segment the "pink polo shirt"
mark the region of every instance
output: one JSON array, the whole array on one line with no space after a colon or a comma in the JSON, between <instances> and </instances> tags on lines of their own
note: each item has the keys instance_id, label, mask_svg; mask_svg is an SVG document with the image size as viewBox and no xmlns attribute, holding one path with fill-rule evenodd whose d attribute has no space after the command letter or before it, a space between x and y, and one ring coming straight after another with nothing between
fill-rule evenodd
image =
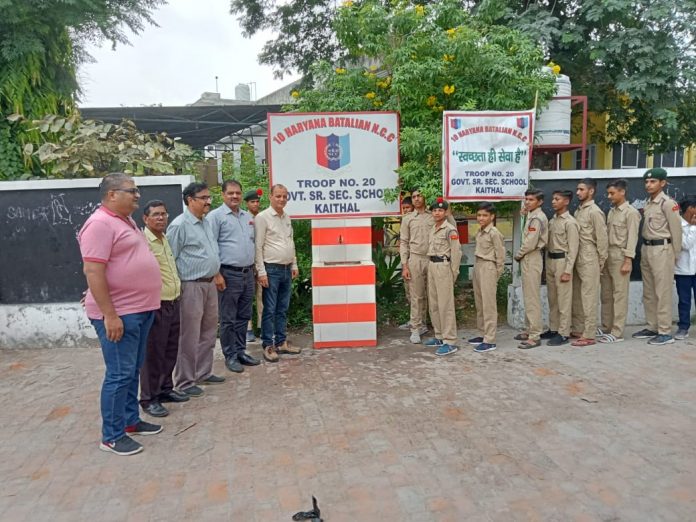
<instances>
[{"instance_id":1,"label":"pink polo shirt","mask_svg":"<svg viewBox=\"0 0 696 522\"><path fill-rule=\"evenodd\" d=\"M124 218L101 206L87 220L77 236L83 261L102 263L106 264L106 277L112 302L118 316L155 310L160 308L161 279L158 262L150 250L144 235L131 217ZM103 315L89 290L85 300L86 315L91 319L102 319Z\"/></svg>"}]
</instances>

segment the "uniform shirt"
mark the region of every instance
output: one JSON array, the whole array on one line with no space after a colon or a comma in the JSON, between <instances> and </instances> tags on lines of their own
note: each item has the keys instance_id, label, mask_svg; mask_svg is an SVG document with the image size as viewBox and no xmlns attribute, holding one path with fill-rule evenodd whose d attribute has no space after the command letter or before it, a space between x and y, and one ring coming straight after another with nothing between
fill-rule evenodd
<instances>
[{"instance_id":1,"label":"uniform shirt","mask_svg":"<svg viewBox=\"0 0 696 522\"><path fill-rule=\"evenodd\" d=\"M125 218L101 206L89 217L78 234L78 240L83 261L105 264L105 275L110 297L115 310L118 316L160 309L160 292L162 284L157 261L149 248L144 235L130 216ZM85 301L85 310L89 318L99 320L105 317L88 289Z\"/></svg>"},{"instance_id":2,"label":"uniform shirt","mask_svg":"<svg viewBox=\"0 0 696 522\"><path fill-rule=\"evenodd\" d=\"M608 213L607 222L608 240L610 249L620 249L623 256L634 259L640 223L640 213L627 202L623 202L620 206L611 208Z\"/></svg>"},{"instance_id":3,"label":"uniform shirt","mask_svg":"<svg viewBox=\"0 0 696 522\"><path fill-rule=\"evenodd\" d=\"M255 221L255 232L256 236L255 255L256 271L259 276L266 276L265 263L272 263L292 266L293 271L297 269L292 225L290 218L287 213L280 214L270 207L256 215Z\"/></svg>"},{"instance_id":4,"label":"uniform shirt","mask_svg":"<svg viewBox=\"0 0 696 522\"><path fill-rule=\"evenodd\" d=\"M521 258L534 251L543 249L546 245L548 241L548 220L541 208L538 208L528 214L521 247L518 253L518 257Z\"/></svg>"},{"instance_id":5,"label":"uniform shirt","mask_svg":"<svg viewBox=\"0 0 696 522\"><path fill-rule=\"evenodd\" d=\"M218 245L213 235L212 228L206 218L198 219L186 208L183 213L175 218L169 226L166 235L176 262L177 270L182 281L194 281L200 278L209 278L217 274L220 266Z\"/></svg>"},{"instance_id":6,"label":"uniform shirt","mask_svg":"<svg viewBox=\"0 0 696 522\"><path fill-rule=\"evenodd\" d=\"M428 247L427 256L444 256L449 258L454 277L458 276L462 255L461 246L459 242L457 227L446 221L438 227L435 223L429 232Z\"/></svg>"},{"instance_id":7,"label":"uniform shirt","mask_svg":"<svg viewBox=\"0 0 696 522\"><path fill-rule=\"evenodd\" d=\"M679 212L679 206L674 200L667 196L664 192L660 192L654 199L649 198L644 209L644 222L642 232L642 237L647 240L666 239L671 239L673 248L675 255L679 255L682 248L682 239L681 218Z\"/></svg>"},{"instance_id":8,"label":"uniform shirt","mask_svg":"<svg viewBox=\"0 0 696 522\"><path fill-rule=\"evenodd\" d=\"M584 202L575 212L575 216L579 229L579 256L581 259L585 255L596 252L600 266L603 266L608 256L608 241L605 215L592 199Z\"/></svg>"},{"instance_id":9,"label":"uniform shirt","mask_svg":"<svg viewBox=\"0 0 696 522\"><path fill-rule=\"evenodd\" d=\"M495 226L491 224L486 227L478 231L475 238L476 243L475 250L475 257L482 260L495 262L499 278L502 274L504 269L505 256L504 237Z\"/></svg>"},{"instance_id":10,"label":"uniform shirt","mask_svg":"<svg viewBox=\"0 0 696 522\"><path fill-rule=\"evenodd\" d=\"M434 219L429 211L419 212L414 210L403 217L400 229L400 255L402 264L407 263L412 253L423 256L428 255L429 243L429 234L435 223ZM446 222L452 225L456 228L456 222L451 215L447 215Z\"/></svg>"},{"instance_id":11,"label":"uniform shirt","mask_svg":"<svg viewBox=\"0 0 696 522\"><path fill-rule=\"evenodd\" d=\"M165 234L160 239L149 229L145 227L144 232L148 245L158 262L162 282L162 286L160 299L163 301L172 301L177 299L181 293L181 283L177 272L175 259Z\"/></svg>"},{"instance_id":12,"label":"uniform shirt","mask_svg":"<svg viewBox=\"0 0 696 522\"><path fill-rule=\"evenodd\" d=\"M565 262L564 273L572 274L579 247L579 228L576 220L566 211L561 216L555 215L549 222L549 239L547 252L552 253L565 253Z\"/></svg>"},{"instance_id":13,"label":"uniform shirt","mask_svg":"<svg viewBox=\"0 0 696 522\"><path fill-rule=\"evenodd\" d=\"M208 214L206 219L210 222L214 237L218 244L220 255L220 260L222 264L238 267L247 267L254 264L255 258L255 239L254 220L251 214L240 208L235 214L225 203Z\"/></svg>"}]
</instances>

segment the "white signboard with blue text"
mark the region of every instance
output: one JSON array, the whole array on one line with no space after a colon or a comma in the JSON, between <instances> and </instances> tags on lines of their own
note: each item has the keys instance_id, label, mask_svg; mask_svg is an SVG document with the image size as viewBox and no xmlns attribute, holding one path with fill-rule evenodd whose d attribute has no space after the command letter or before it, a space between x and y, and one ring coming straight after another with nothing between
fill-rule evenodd
<instances>
[{"instance_id":1,"label":"white signboard with blue text","mask_svg":"<svg viewBox=\"0 0 696 522\"><path fill-rule=\"evenodd\" d=\"M443 112L443 187L444 197L451 201L475 201L522 200L529 183L529 170L531 162L531 147L533 143L534 110L505 112L495 111L467 112L447 111Z\"/></svg>"},{"instance_id":2,"label":"white signboard with blue text","mask_svg":"<svg viewBox=\"0 0 696 522\"><path fill-rule=\"evenodd\" d=\"M350 113L277 113L268 115L268 160L271 185L281 184L287 187L289 198L286 211L293 218L360 217L399 215L400 207L398 199L389 203L384 202L385 191L398 186L399 146L399 114L392 112L354 112Z\"/></svg>"}]
</instances>

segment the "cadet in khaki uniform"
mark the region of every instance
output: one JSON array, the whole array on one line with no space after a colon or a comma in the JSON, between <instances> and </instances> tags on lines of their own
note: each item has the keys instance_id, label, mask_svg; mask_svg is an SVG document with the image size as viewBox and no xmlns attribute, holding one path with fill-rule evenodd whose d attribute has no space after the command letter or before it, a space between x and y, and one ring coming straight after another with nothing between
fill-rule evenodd
<instances>
[{"instance_id":1,"label":"cadet in khaki uniform","mask_svg":"<svg viewBox=\"0 0 696 522\"><path fill-rule=\"evenodd\" d=\"M428 273L428 299L430 316L432 321L435 337L425 342L425 346L437 346L436 355L442 356L451 354L457 351L457 330L454 297L454 283L458 276L462 255L456 226L447 221L448 203L439 197L430 207L434 223L429 232L429 239L428 256L429 260Z\"/></svg>"},{"instance_id":2,"label":"cadet in khaki uniform","mask_svg":"<svg viewBox=\"0 0 696 522\"><path fill-rule=\"evenodd\" d=\"M654 345L670 344L674 342L671 332L672 314L672 289L674 277L675 260L682 247L682 230L678 204L662 191L666 185L667 172L661 168L653 168L644 173L645 189L650 197L644 208L642 235L644 241L641 251L641 270L643 281L643 300L647 324L647 328L633 334L634 338L650 338L648 343Z\"/></svg>"},{"instance_id":3,"label":"cadet in khaki uniform","mask_svg":"<svg viewBox=\"0 0 696 522\"><path fill-rule=\"evenodd\" d=\"M263 194L262 188L247 191L244 196L248 212L254 217L260 212L260 199ZM256 325L260 330L263 309L262 296L262 287L256 280L255 287L255 299L257 314L257 320ZM253 318L248 321L246 340L247 343L251 343L256 341L256 337L253 328Z\"/></svg>"},{"instance_id":4,"label":"cadet in khaki uniform","mask_svg":"<svg viewBox=\"0 0 696 522\"><path fill-rule=\"evenodd\" d=\"M549 233L547 251L546 277L549 306L549 330L541 335L541 339L548 339L547 346L559 346L567 343L570 333L573 287L572 275L578 251L579 239L578 225L576 221L567 210L572 198L572 191L555 191L552 196L552 204L555 214L549 223Z\"/></svg>"},{"instance_id":5,"label":"cadet in khaki uniform","mask_svg":"<svg viewBox=\"0 0 696 522\"><path fill-rule=\"evenodd\" d=\"M491 203L483 203L478 207L477 218L480 228L476 235L475 260L474 264L473 281L478 331L483 333L483 337L476 337L469 339L468 343L475 346L475 351L480 353L495 350L496 346L495 341L498 315L496 298L497 282L504 270L505 253L504 240L503 236L493 224L496 214L496 208Z\"/></svg>"},{"instance_id":6,"label":"cadet in khaki uniform","mask_svg":"<svg viewBox=\"0 0 696 522\"><path fill-rule=\"evenodd\" d=\"M429 233L434 224L433 218L430 212L426 210L424 197L419 190L413 190L411 197L414 211L404 216L401 224L400 235L400 253L402 268L402 276L408 283L411 296L410 303L410 325L411 331L410 342L417 344L421 342L421 336L427 332L427 273L429 265L428 250ZM448 215L447 219L449 223L455 225L454 219Z\"/></svg>"},{"instance_id":7,"label":"cadet in khaki uniform","mask_svg":"<svg viewBox=\"0 0 696 522\"><path fill-rule=\"evenodd\" d=\"M627 180L623 179L612 180L607 185L607 196L612 204L607 220L608 240L609 244L607 261L601 276L601 309L602 333L597 340L602 343L614 343L624 341L623 336L628 306L628 296L630 277L638 236L640 224L640 213L626 201Z\"/></svg>"},{"instance_id":8,"label":"cadet in khaki uniform","mask_svg":"<svg viewBox=\"0 0 696 522\"><path fill-rule=\"evenodd\" d=\"M543 328L540 292L543 266L542 250L548 241L548 219L541 209L544 199L544 193L539 190L531 189L526 191L524 204L527 215L527 219L521 247L515 256L515 260L521 263L522 287L524 299L525 318L527 325L527 332L520 334L514 338L522 341L517 348L527 349L540 346L540 336Z\"/></svg>"},{"instance_id":9,"label":"cadet in khaki uniform","mask_svg":"<svg viewBox=\"0 0 696 522\"><path fill-rule=\"evenodd\" d=\"M598 277L604 267L608 254L608 242L605 215L594 202L594 197L596 190L596 181L590 178L585 178L578 183L576 191L580 204L574 216L578 224L579 230L579 249L574 269L571 331L576 333L570 335L579 338L571 344L578 347L594 345L597 333L597 317L599 302L599 292Z\"/></svg>"}]
</instances>

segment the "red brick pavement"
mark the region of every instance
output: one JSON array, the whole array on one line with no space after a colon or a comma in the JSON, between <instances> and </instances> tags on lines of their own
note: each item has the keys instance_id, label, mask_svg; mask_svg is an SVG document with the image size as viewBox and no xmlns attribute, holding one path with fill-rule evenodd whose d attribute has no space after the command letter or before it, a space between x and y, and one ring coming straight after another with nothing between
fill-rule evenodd
<instances>
[{"instance_id":1,"label":"red brick pavement","mask_svg":"<svg viewBox=\"0 0 696 522\"><path fill-rule=\"evenodd\" d=\"M215 370L229 379L224 385L208 387L206 397L170 407L163 434L140 439L146 450L137 456L121 457L98 451L100 428L98 397L103 370L100 352L94 348L24 351L0 350L0 392L4 400L0 415L0 521L171 521L176 520L289 521L293 512L310 508L312 494L317 496L326 521L530 521L696 520L696 343L691 341L658 348L636 341L614 346L543 348L522 352L514 348L513 332L505 331L496 352L477 355L468 348L441 360L428 349L408 343L404 332L392 332L377 349L312 350L236 374L228 373L218 358Z\"/></svg>"}]
</instances>

